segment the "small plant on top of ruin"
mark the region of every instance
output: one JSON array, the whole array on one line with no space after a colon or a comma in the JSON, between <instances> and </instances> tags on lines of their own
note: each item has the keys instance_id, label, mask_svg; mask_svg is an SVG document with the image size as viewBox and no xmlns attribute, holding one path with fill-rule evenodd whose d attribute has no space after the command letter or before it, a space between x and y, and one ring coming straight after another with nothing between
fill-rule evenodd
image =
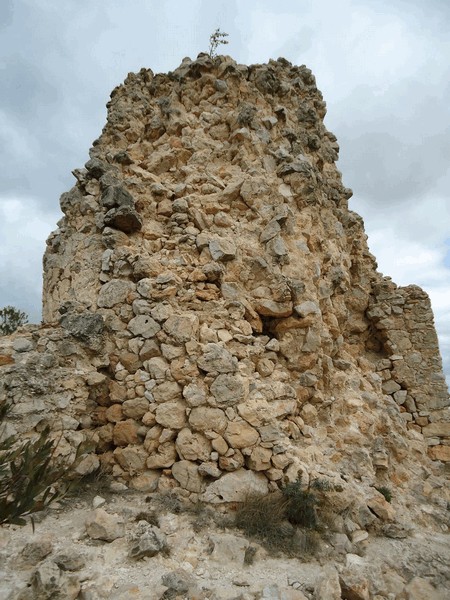
<instances>
[{"instance_id":1,"label":"small plant on top of ruin","mask_svg":"<svg viewBox=\"0 0 450 600\"><path fill-rule=\"evenodd\" d=\"M209 55L213 60L217 55L217 50L220 45L227 45L229 42L225 39L230 34L223 32L222 33L218 27L210 36L209 41Z\"/></svg>"},{"instance_id":2,"label":"small plant on top of ruin","mask_svg":"<svg viewBox=\"0 0 450 600\"><path fill-rule=\"evenodd\" d=\"M0 427L0 525L7 523L19 525L24 525L28 522L24 518L44 509L53 502L62 498L77 481L74 477L73 467L77 464L85 450L79 445L73 464L58 463L55 458L56 445L50 437L50 429L47 425L36 439L20 442L17 433L6 437L6 428ZM7 414L10 409L9 405L4 402L0 404L0 426L4 423ZM32 516L31 521L34 527Z\"/></svg>"},{"instance_id":3,"label":"small plant on top of ruin","mask_svg":"<svg viewBox=\"0 0 450 600\"><path fill-rule=\"evenodd\" d=\"M20 326L26 324L28 321L28 317L26 313L17 309L12 306L6 306L0 310L0 336L10 335Z\"/></svg>"}]
</instances>

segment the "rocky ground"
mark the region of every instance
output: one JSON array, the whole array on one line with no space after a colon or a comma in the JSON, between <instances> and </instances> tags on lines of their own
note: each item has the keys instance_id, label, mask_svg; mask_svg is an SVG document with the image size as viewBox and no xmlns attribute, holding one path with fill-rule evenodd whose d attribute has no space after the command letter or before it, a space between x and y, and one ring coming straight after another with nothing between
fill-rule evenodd
<instances>
[{"instance_id":1,"label":"rocky ground","mask_svg":"<svg viewBox=\"0 0 450 600\"><path fill-rule=\"evenodd\" d=\"M236 506L194 508L173 492L147 495L128 491L116 482L114 493L97 485L67 498L47 511L36 516L35 527L3 526L0 530L0 598L7 600L74 599L155 600L176 598L195 600L338 600L342 598L349 600L444 600L450 593L448 567L450 555L447 535L442 527L442 533L419 528L400 534L402 539L371 534L364 540L334 532L322 533L319 548L311 555L288 556L281 551L269 551L254 539L248 539L233 524Z\"/></svg>"}]
</instances>

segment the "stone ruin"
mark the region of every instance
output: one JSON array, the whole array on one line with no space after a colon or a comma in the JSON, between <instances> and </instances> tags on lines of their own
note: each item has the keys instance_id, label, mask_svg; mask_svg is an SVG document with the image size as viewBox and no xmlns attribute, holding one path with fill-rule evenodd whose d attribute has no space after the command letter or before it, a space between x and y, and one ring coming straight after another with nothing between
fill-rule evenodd
<instances>
[{"instance_id":1,"label":"stone ruin","mask_svg":"<svg viewBox=\"0 0 450 600\"><path fill-rule=\"evenodd\" d=\"M86 438L96 446L78 467L85 474L102 466L128 487L147 492L176 488L189 499L218 503L240 501L251 488L264 494L290 481L324 478L342 486L341 502L354 502L361 519L393 519L394 510L374 487L384 485L396 489L396 504L423 521L446 504L442 473L443 463L450 460L448 397L429 298L418 286L400 287L377 271L376 261L369 251L361 217L347 208L352 192L343 185L336 164L339 148L335 136L324 128L325 104L310 70L281 59L263 65L241 66L230 58L201 55L194 62L186 58L175 72L155 75L145 68L112 91L105 128L91 149L85 168L73 171L77 184L60 198L63 217L48 240L44 261L43 324L26 326L0 341L0 397L14 403L6 431L27 436L49 424L59 441L57 453L68 456ZM412 508L411 496L416 504L433 500L436 508L422 511Z\"/></svg>"}]
</instances>

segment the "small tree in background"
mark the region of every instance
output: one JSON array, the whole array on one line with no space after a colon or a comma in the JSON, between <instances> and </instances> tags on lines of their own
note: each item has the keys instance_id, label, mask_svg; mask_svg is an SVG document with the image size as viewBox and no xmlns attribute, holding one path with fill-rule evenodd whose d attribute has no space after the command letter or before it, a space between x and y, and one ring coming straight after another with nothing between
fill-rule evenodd
<instances>
[{"instance_id":1,"label":"small tree in background","mask_svg":"<svg viewBox=\"0 0 450 600\"><path fill-rule=\"evenodd\" d=\"M228 33L221 32L219 28L217 28L214 33L211 34L209 40L210 41L209 48L209 54L210 58L215 58L217 55L217 50L220 45L227 45L229 42L224 38L228 37Z\"/></svg>"},{"instance_id":2,"label":"small tree in background","mask_svg":"<svg viewBox=\"0 0 450 600\"><path fill-rule=\"evenodd\" d=\"M19 327L27 323L28 321L28 315L12 306L6 306L0 310L0 336L9 335L12 333Z\"/></svg>"}]
</instances>

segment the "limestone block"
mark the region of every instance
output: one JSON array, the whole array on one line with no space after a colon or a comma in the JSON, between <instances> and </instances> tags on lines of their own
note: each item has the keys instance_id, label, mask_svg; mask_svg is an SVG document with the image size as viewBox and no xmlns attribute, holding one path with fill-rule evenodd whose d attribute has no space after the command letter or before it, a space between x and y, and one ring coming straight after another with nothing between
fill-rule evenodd
<instances>
[{"instance_id":1,"label":"limestone block","mask_svg":"<svg viewBox=\"0 0 450 600\"><path fill-rule=\"evenodd\" d=\"M218 376L211 385L210 390L214 397L218 407L224 408L222 407L233 406L242 400L244 396L244 387L242 379L240 376L227 373Z\"/></svg>"},{"instance_id":2,"label":"limestone block","mask_svg":"<svg viewBox=\"0 0 450 600\"><path fill-rule=\"evenodd\" d=\"M280 318L284 318L288 317L292 314L293 310L293 306L292 302L277 302L271 299L260 298L254 301L254 307L257 313L263 316Z\"/></svg>"},{"instance_id":3,"label":"limestone block","mask_svg":"<svg viewBox=\"0 0 450 600\"><path fill-rule=\"evenodd\" d=\"M179 482L181 487L192 492L200 493L204 487L203 480L198 471L198 465L187 460L180 460L182 461L175 462L172 467L172 476Z\"/></svg>"},{"instance_id":4,"label":"limestone block","mask_svg":"<svg viewBox=\"0 0 450 600\"><path fill-rule=\"evenodd\" d=\"M168 441L158 446L156 453L149 456L147 460L147 469L156 469L167 468L171 467L177 458L177 454L175 446L173 442Z\"/></svg>"},{"instance_id":5,"label":"limestone block","mask_svg":"<svg viewBox=\"0 0 450 600\"><path fill-rule=\"evenodd\" d=\"M95 539L110 542L125 535L125 528L123 522L121 522L118 516L107 513L104 509L98 508L87 516L85 523L86 532L91 539Z\"/></svg>"},{"instance_id":6,"label":"limestone block","mask_svg":"<svg viewBox=\"0 0 450 600\"><path fill-rule=\"evenodd\" d=\"M31 597L36 599L57 598L64 598L68 600L74 600L79 597L81 586L78 577L74 575L69 575L60 569L56 563L51 560L47 560L39 565L32 575L31 582Z\"/></svg>"},{"instance_id":7,"label":"limestone block","mask_svg":"<svg viewBox=\"0 0 450 600\"><path fill-rule=\"evenodd\" d=\"M231 240L223 238L219 238L209 241L209 250L214 261L227 262L233 260L236 256L236 246Z\"/></svg>"},{"instance_id":8,"label":"limestone block","mask_svg":"<svg viewBox=\"0 0 450 600\"><path fill-rule=\"evenodd\" d=\"M156 470L146 470L140 474L133 477L130 482L130 487L138 491L149 493L154 492L157 488L160 475L160 471Z\"/></svg>"},{"instance_id":9,"label":"limestone block","mask_svg":"<svg viewBox=\"0 0 450 600\"><path fill-rule=\"evenodd\" d=\"M119 404L114 404L110 406L105 410L105 416L108 422L112 423L116 423L123 420L123 413L122 406Z\"/></svg>"},{"instance_id":10,"label":"limestone block","mask_svg":"<svg viewBox=\"0 0 450 600\"><path fill-rule=\"evenodd\" d=\"M32 566L36 565L49 555L53 550L53 542L50 536L41 536L37 540L28 542L23 548L20 553L20 562L28 566Z\"/></svg>"},{"instance_id":11,"label":"limestone block","mask_svg":"<svg viewBox=\"0 0 450 600\"><path fill-rule=\"evenodd\" d=\"M271 360L266 358L262 358L264 359L259 360L257 364L257 372L263 377L269 377L273 372L275 367L275 363Z\"/></svg>"},{"instance_id":12,"label":"limestone block","mask_svg":"<svg viewBox=\"0 0 450 600\"><path fill-rule=\"evenodd\" d=\"M239 404L237 408L239 415L252 426L259 427L265 424L271 419L270 404L265 398L259 397L251 397L246 400L246 402Z\"/></svg>"},{"instance_id":13,"label":"limestone block","mask_svg":"<svg viewBox=\"0 0 450 600\"><path fill-rule=\"evenodd\" d=\"M311 314L316 315L321 315L321 311L319 306L315 302L311 301L305 301L300 304L294 306L294 309L298 316L303 318Z\"/></svg>"},{"instance_id":14,"label":"limestone block","mask_svg":"<svg viewBox=\"0 0 450 600\"><path fill-rule=\"evenodd\" d=\"M166 333L178 343L184 343L196 338L198 334L199 326L199 321L197 315L185 313L187 314L175 314L169 317L164 323L163 328Z\"/></svg>"},{"instance_id":15,"label":"limestone block","mask_svg":"<svg viewBox=\"0 0 450 600\"><path fill-rule=\"evenodd\" d=\"M157 422L164 427L177 430L182 429L187 423L185 402L179 401L168 401L161 404L156 408L155 417Z\"/></svg>"},{"instance_id":16,"label":"limestone block","mask_svg":"<svg viewBox=\"0 0 450 600\"><path fill-rule=\"evenodd\" d=\"M177 382L167 381L163 383L152 388L151 392L154 400L158 403L161 403L181 399L181 389Z\"/></svg>"},{"instance_id":17,"label":"limestone block","mask_svg":"<svg viewBox=\"0 0 450 600\"><path fill-rule=\"evenodd\" d=\"M251 469L257 471L265 471L271 468L271 463L272 451L268 449L258 446L252 450L251 454L247 460L247 466Z\"/></svg>"},{"instance_id":18,"label":"limestone block","mask_svg":"<svg viewBox=\"0 0 450 600\"><path fill-rule=\"evenodd\" d=\"M259 436L258 431L245 421L234 421L229 423L223 435L228 444L233 448L237 448L239 449L252 446L257 443Z\"/></svg>"},{"instance_id":19,"label":"limestone block","mask_svg":"<svg viewBox=\"0 0 450 600\"><path fill-rule=\"evenodd\" d=\"M211 533L208 537L209 541L212 546L211 561L221 564L225 562L237 563L237 566L240 567L244 564L245 552L249 545L249 541L243 537L228 533Z\"/></svg>"},{"instance_id":20,"label":"limestone block","mask_svg":"<svg viewBox=\"0 0 450 600\"><path fill-rule=\"evenodd\" d=\"M206 461L210 458L211 450L211 442L200 433L194 433L188 428L184 428L178 434L175 445L178 453L181 458L186 460L193 461L199 460Z\"/></svg>"},{"instance_id":21,"label":"limestone block","mask_svg":"<svg viewBox=\"0 0 450 600\"><path fill-rule=\"evenodd\" d=\"M215 343L208 343L203 354L197 361L197 364L200 369L207 372L230 373L234 373L237 368L237 359L231 355L229 351L219 344Z\"/></svg>"},{"instance_id":22,"label":"limestone block","mask_svg":"<svg viewBox=\"0 0 450 600\"><path fill-rule=\"evenodd\" d=\"M206 462L202 462L198 467L198 473L203 477L211 477L217 479L222 475L222 471L221 471L216 463L212 461L208 461Z\"/></svg>"},{"instance_id":23,"label":"limestone block","mask_svg":"<svg viewBox=\"0 0 450 600\"><path fill-rule=\"evenodd\" d=\"M190 383L183 387L183 396L188 406L193 407L200 406L206 404L207 395L206 394L206 390L201 386L195 383Z\"/></svg>"},{"instance_id":24,"label":"limestone block","mask_svg":"<svg viewBox=\"0 0 450 600\"><path fill-rule=\"evenodd\" d=\"M169 365L166 360L159 356L155 356L146 361L144 364L146 371L150 374L151 378L157 381L164 381L166 378L169 369Z\"/></svg>"},{"instance_id":25,"label":"limestone block","mask_svg":"<svg viewBox=\"0 0 450 600\"><path fill-rule=\"evenodd\" d=\"M343 597L352 600L370 600L370 592L368 579L350 567L342 571L339 575L339 580Z\"/></svg>"},{"instance_id":26,"label":"limestone block","mask_svg":"<svg viewBox=\"0 0 450 600\"><path fill-rule=\"evenodd\" d=\"M341 600L341 590L338 573L335 568L330 566L322 571L315 585L314 592L314 600Z\"/></svg>"},{"instance_id":27,"label":"limestone block","mask_svg":"<svg viewBox=\"0 0 450 600\"><path fill-rule=\"evenodd\" d=\"M386 501L382 494L378 493L367 500L367 505L372 512L383 521L393 521L396 514L395 510L390 503Z\"/></svg>"},{"instance_id":28,"label":"limestone block","mask_svg":"<svg viewBox=\"0 0 450 600\"><path fill-rule=\"evenodd\" d=\"M112 380L109 383L109 398L112 403L123 403L126 398L126 389L123 385L116 381Z\"/></svg>"},{"instance_id":29,"label":"limestone block","mask_svg":"<svg viewBox=\"0 0 450 600\"><path fill-rule=\"evenodd\" d=\"M167 547L167 537L159 528L144 521L139 521L137 530L134 535L131 543L130 554L130 558L139 559L146 557L152 557L156 555Z\"/></svg>"},{"instance_id":30,"label":"limestone block","mask_svg":"<svg viewBox=\"0 0 450 600\"><path fill-rule=\"evenodd\" d=\"M147 339L149 338L153 338L161 329L160 325L152 318L148 315L139 315L130 320L127 327L133 335L140 336Z\"/></svg>"},{"instance_id":31,"label":"limestone block","mask_svg":"<svg viewBox=\"0 0 450 600\"><path fill-rule=\"evenodd\" d=\"M450 438L450 422L434 422L422 428L422 432L425 437L446 437Z\"/></svg>"},{"instance_id":32,"label":"limestone block","mask_svg":"<svg viewBox=\"0 0 450 600\"><path fill-rule=\"evenodd\" d=\"M229 448L228 444L227 444L222 436L218 435L217 437L212 440L211 445L212 443L212 448L221 455L225 455L227 452Z\"/></svg>"},{"instance_id":33,"label":"limestone block","mask_svg":"<svg viewBox=\"0 0 450 600\"><path fill-rule=\"evenodd\" d=\"M385 394L392 394L401 390L401 386L393 380L391 379L382 384L382 389Z\"/></svg>"},{"instance_id":34,"label":"limestone block","mask_svg":"<svg viewBox=\"0 0 450 600\"><path fill-rule=\"evenodd\" d=\"M117 305L126 303L129 296L135 289L136 286L132 282L119 279L113 279L106 283L101 287L98 298L97 303L98 306L104 308L111 308Z\"/></svg>"},{"instance_id":35,"label":"limestone block","mask_svg":"<svg viewBox=\"0 0 450 600\"><path fill-rule=\"evenodd\" d=\"M143 221L140 215L133 207L127 206L120 206L122 207L110 209L104 216L104 226L114 228L128 234L136 232L142 229Z\"/></svg>"},{"instance_id":36,"label":"limestone block","mask_svg":"<svg viewBox=\"0 0 450 600\"><path fill-rule=\"evenodd\" d=\"M114 452L114 457L120 466L127 472L133 474L141 473L145 470L146 462L148 455L142 446L132 447L131 445L124 448L116 448Z\"/></svg>"},{"instance_id":37,"label":"limestone block","mask_svg":"<svg viewBox=\"0 0 450 600\"><path fill-rule=\"evenodd\" d=\"M124 416L130 418L137 420L141 419L147 412L149 408L149 403L147 399L140 397L133 399L127 400L121 405Z\"/></svg>"},{"instance_id":38,"label":"limestone block","mask_svg":"<svg viewBox=\"0 0 450 600\"><path fill-rule=\"evenodd\" d=\"M117 446L127 446L131 444L136 444L139 442L138 431L138 426L137 422L132 419L127 419L127 420L119 422L114 426L113 435L114 444Z\"/></svg>"},{"instance_id":39,"label":"limestone block","mask_svg":"<svg viewBox=\"0 0 450 600\"><path fill-rule=\"evenodd\" d=\"M227 473L218 480L209 485L206 490L201 496L200 499L206 502L210 502L214 504L226 502L243 502L249 493L258 493L265 496L268 492L268 482L264 475L243 469L241 469L231 473Z\"/></svg>"},{"instance_id":40,"label":"limestone block","mask_svg":"<svg viewBox=\"0 0 450 600\"><path fill-rule=\"evenodd\" d=\"M13 342L12 346L15 352L23 353L24 352L28 352L32 350L33 349L33 345L32 341L26 338L20 337L21 338L16 338Z\"/></svg>"},{"instance_id":41,"label":"limestone block","mask_svg":"<svg viewBox=\"0 0 450 600\"><path fill-rule=\"evenodd\" d=\"M227 429L228 420L224 412L220 408L204 407L202 406L193 408L189 416L189 425L196 431L214 431L221 434Z\"/></svg>"},{"instance_id":42,"label":"limestone block","mask_svg":"<svg viewBox=\"0 0 450 600\"><path fill-rule=\"evenodd\" d=\"M235 471L239 469L244 466L245 460L243 454L238 450L234 450L230 448L226 455L219 457L219 466L222 471Z\"/></svg>"},{"instance_id":43,"label":"limestone block","mask_svg":"<svg viewBox=\"0 0 450 600\"><path fill-rule=\"evenodd\" d=\"M445 594L436 590L430 582L423 578L416 576L406 585L404 591L406 600L444 600Z\"/></svg>"},{"instance_id":44,"label":"limestone block","mask_svg":"<svg viewBox=\"0 0 450 600\"><path fill-rule=\"evenodd\" d=\"M437 445L432 447L428 448L428 454L432 460L438 460L444 462L450 462L450 445Z\"/></svg>"}]
</instances>

